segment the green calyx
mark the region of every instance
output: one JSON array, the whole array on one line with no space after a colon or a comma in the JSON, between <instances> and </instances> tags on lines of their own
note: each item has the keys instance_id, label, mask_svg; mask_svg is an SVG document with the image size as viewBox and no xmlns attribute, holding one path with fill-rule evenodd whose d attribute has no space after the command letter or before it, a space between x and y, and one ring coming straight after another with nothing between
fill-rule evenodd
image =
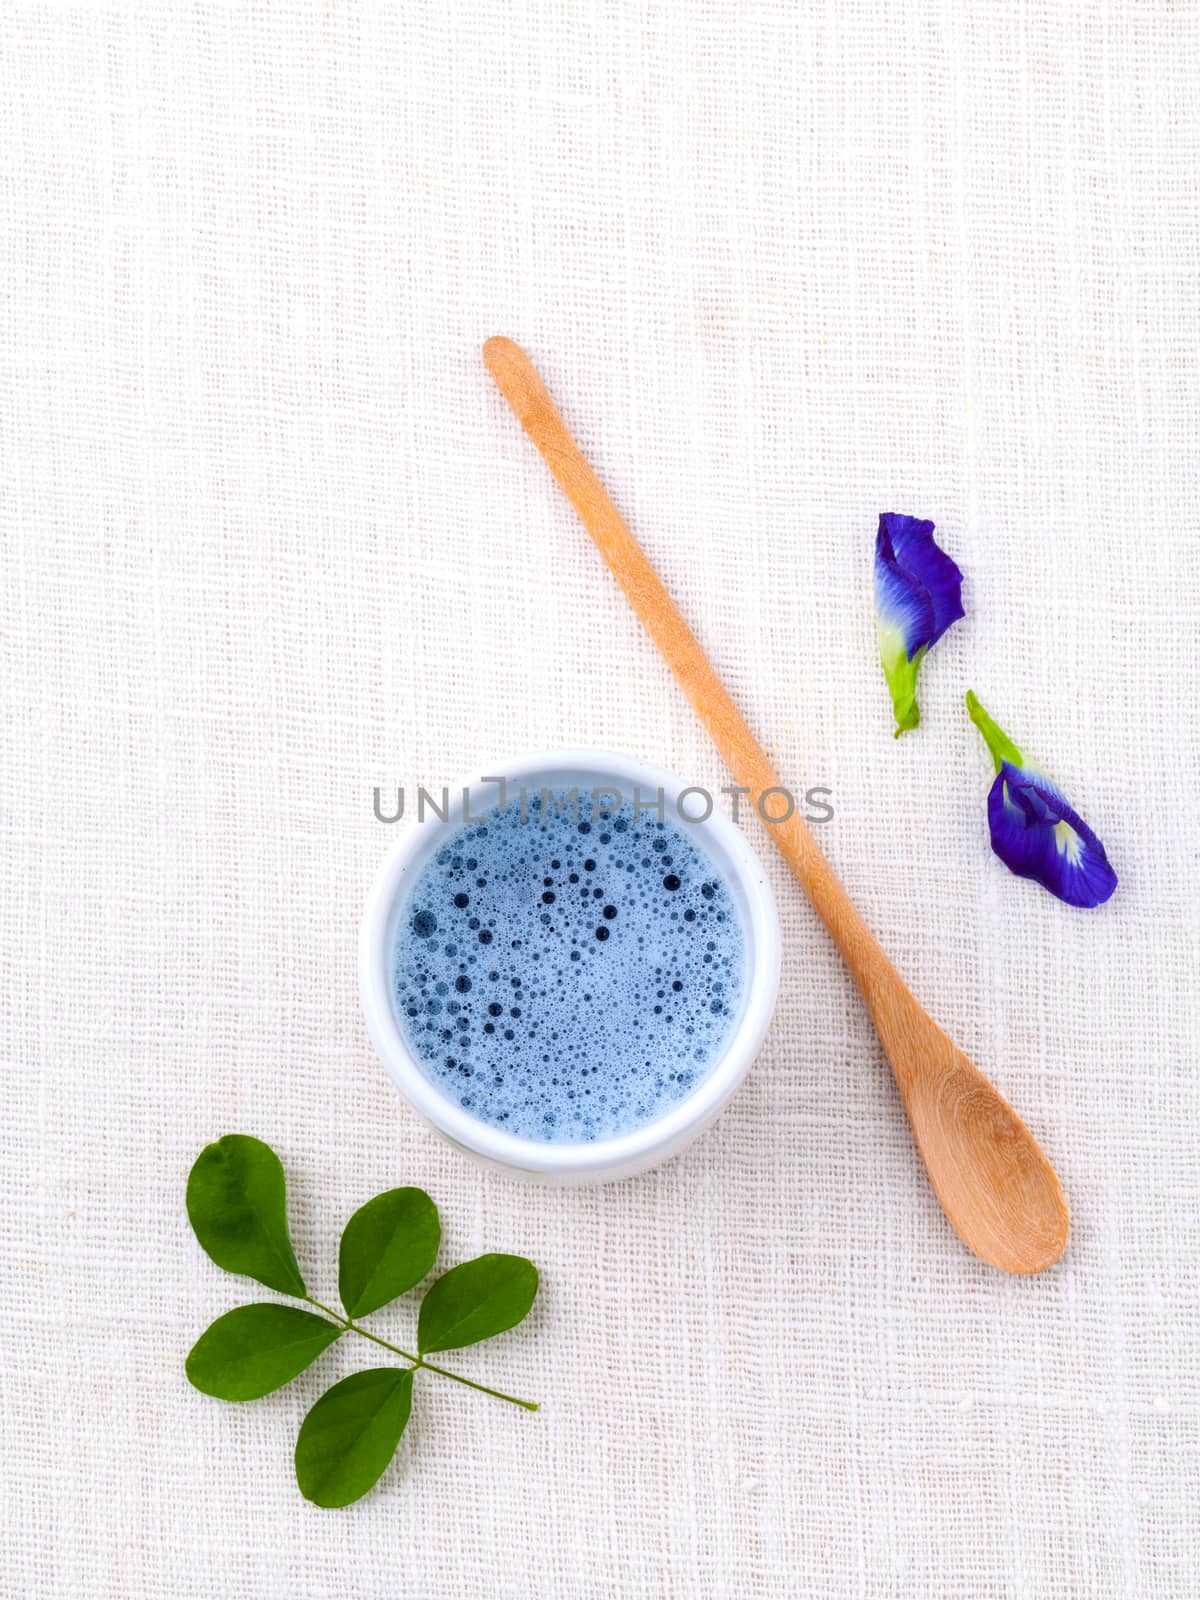
<instances>
[{"instance_id":1,"label":"green calyx","mask_svg":"<svg viewBox=\"0 0 1200 1600\"><path fill-rule=\"evenodd\" d=\"M998 726L983 707L973 691L967 691L966 702L969 716L979 730L994 760L996 771L1000 771L1004 761L1018 768L1024 768L1025 760L1021 752L1003 731Z\"/></svg>"},{"instance_id":2,"label":"green calyx","mask_svg":"<svg viewBox=\"0 0 1200 1600\"><path fill-rule=\"evenodd\" d=\"M916 699L916 685L920 667L928 648L924 645L909 660L898 630L881 628L879 632L880 658L892 700L896 722L894 738L919 726L920 714Z\"/></svg>"}]
</instances>

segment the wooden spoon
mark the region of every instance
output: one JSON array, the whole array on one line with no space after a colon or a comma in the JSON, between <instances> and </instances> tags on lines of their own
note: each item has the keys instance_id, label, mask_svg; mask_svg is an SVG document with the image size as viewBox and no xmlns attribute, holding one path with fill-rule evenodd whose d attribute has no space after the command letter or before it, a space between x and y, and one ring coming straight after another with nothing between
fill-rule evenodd
<instances>
[{"instance_id":1,"label":"wooden spoon","mask_svg":"<svg viewBox=\"0 0 1200 1600\"><path fill-rule=\"evenodd\" d=\"M1057 1260L1066 1246L1069 1222L1061 1186L1045 1155L1016 1113L922 1009L865 924L799 814L767 827L837 946L861 992L889 1059L936 1195L962 1240L986 1262L1015 1274L1037 1273ZM783 785L682 616L576 444L527 355L509 339L495 336L485 343L482 355L491 375L580 516L642 622L694 706L737 781L754 798ZM785 803L775 796L767 803L769 814L779 814Z\"/></svg>"}]
</instances>

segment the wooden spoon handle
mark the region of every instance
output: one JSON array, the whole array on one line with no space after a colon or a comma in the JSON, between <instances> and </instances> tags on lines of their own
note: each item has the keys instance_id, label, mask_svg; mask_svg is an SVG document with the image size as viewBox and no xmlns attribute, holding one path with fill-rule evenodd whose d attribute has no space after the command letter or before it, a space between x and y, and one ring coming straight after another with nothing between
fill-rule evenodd
<instances>
[{"instance_id":1,"label":"wooden spoon handle","mask_svg":"<svg viewBox=\"0 0 1200 1600\"><path fill-rule=\"evenodd\" d=\"M756 806L762 794L779 789L766 803L770 815L782 815L785 808L782 782L681 613L568 430L542 380L522 349L506 337L493 337L483 347L483 358L495 381L589 531L650 636L696 710L731 772ZM856 909L798 811L785 821L769 823L770 833L833 938L869 1004L878 993L881 961L897 982L901 981Z\"/></svg>"}]
</instances>

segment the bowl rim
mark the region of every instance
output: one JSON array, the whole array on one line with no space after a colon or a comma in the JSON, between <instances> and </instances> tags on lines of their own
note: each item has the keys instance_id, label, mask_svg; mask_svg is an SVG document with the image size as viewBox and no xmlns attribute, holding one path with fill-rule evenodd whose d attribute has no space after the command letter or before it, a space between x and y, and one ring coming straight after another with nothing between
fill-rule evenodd
<instances>
[{"instance_id":1,"label":"bowl rim","mask_svg":"<svg viewBox=\"0 0 1200 1600\"><path fill-rule=\"evenodd\" d=\"M462 825L464 790L469 794L469 815L478 817L497 802L495 776L503 775L511 786L539 777L554 786L557 775L595 776L601 789L606 778L643 794L663 789L665 804L674 808L680 794L696 789L668 770L601 747L580 746L530 752L488 765L491 782L474 773L452 788L447 820L410 820L383 860L367 898L359 938L359 991L369 1035L387 1073L408 1102L450 1141L467 1152L517 1171L545 1176L576 1177L651 1162L679 1149L711 1123L747 1073L772 1020L779 984L781 942L775 898L761 862L738 826L714 805L708 819L686 822L723 875L735 880L740 891L747 950L747 982L741 1016L722 1053L688 1094L652 1121L629 1132L588 1143L545 1142L528 1139L488 1124L454 1101L426 1075L404 1036L391 998L395 920L410 871L423 867L438 838Z\"/></svg>"}]
</instances>

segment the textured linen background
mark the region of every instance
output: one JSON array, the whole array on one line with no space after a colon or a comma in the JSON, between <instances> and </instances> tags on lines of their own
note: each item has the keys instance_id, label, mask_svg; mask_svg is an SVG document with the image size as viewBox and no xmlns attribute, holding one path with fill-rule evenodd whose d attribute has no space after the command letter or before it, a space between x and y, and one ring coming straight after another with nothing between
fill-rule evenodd
<instances>
[{"instance_id":1,"label":"textured linen background","mask_svg":"<svg viewBox=\"0 0 1200 1600\"><path fill-rule=\"evenodd\" d=\"M56 1595L502 1596L1195 1596L1200 1425L1197 926L1200 322L1200 15L1194 5L654 3L274 4L8 6L0 31L4 688L6 1115L3 1194L5 1592ZM834 789L825 847L915 991L1023 1113L1057 1164L1074 1212L1067 1256L1039 1280L1006 1279L969 1256L938 1212L865 1014L810 910L755 826L778 892L787 950L779 1013L754 1073L713 1134L661 1172L605 1190L545 1194L478 1172L428 1134L391 1089L366 1040L355 988L356 921L392 831L372 816L372 787L440 783L529 746L611 744L713 786L725 777L703 733L481 366L480 341L502 330L524 343L789 782ZM447 1261L490 1247L529 1253L545 1277L530 1323L454 1364L544 1403L537 1418L429 1379L397 1462L371 1498L340 1514L306 1505L291 1476L295 1427L319 1391L369 1357L341 1346L290 1388L245 1408L204 1399L183 1381L182 1356L207 1321L255 1291L211 1267L186 1227L183 1183L201 1143L235 1128L269 1139L287 1163L296 1247L316 1292L332 1296L339 1226L364 1198L400 1182L425 1184L444 1208ZM1008 876L986 850L987 757L961 706L968 686L1058 778L1108 844L1122 887L1105 910L1082 915ZM924 669L921 731L894 744L869 609L872 537L880 508L930 515L967 575L968 614ZM403 1304L376 1318L398 1338L413 1313Z\"/></svg>"}]
</instances>

